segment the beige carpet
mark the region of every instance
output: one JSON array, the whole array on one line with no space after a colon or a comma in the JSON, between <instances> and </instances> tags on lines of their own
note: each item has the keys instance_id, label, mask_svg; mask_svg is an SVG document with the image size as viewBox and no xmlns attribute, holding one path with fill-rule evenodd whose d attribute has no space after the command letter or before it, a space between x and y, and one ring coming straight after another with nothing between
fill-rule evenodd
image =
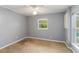
<instances>
[{"instance_id":1,"label":"beige carpet","mask_svg":"<svg viewBox=\"0 0 79 59\"><path fill-rule=\"evenodd\" d=\"M66 47L67 46L63 43L58 42L54 42L42 40L35 39L29 38L27 39L25 39L19 42L5 48L0 50L1 53L72 53L72 51Z\"/></svg>"}]
</instances>

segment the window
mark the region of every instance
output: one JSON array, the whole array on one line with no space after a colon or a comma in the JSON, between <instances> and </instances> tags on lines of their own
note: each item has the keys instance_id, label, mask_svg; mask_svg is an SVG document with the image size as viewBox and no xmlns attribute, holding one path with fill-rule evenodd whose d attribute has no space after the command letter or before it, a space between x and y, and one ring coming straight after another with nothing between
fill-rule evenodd
<instances>
[{"instance_id":1,"label":"window","mask_svg":"<svg viewBox=\"0 0 79 59\"><path fill-rule=\"evenodd\" d=\"M38 22L38 29L45 30L49 29L48 28L48 20L46 19L39 19Z\"/></svg>"},{"instance_id":2,"label":"window","mask_svg":"<svg viewBox=\"0 0 79 59\"><path fill-rule=\"evenodd\" d=\"M76 20L76 31L75 29L76 33L76 41L77 45L79 42L79 15L77 15Z\"/></svg>"},{"instance_id":3,"label":"window","mask_svg":"<svg viewBox=\"0 0 79 59\"><path fill-rule=\"evenodd\" d=\"M79 29L79 17L77 17L76 23L76 27L78 27Z\"/></svg>"}]
</instances>

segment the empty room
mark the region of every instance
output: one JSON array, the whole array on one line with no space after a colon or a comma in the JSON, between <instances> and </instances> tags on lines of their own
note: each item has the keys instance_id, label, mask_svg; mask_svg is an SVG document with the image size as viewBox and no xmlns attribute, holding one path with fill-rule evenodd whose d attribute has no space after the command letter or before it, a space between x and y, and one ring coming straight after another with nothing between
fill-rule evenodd
<instances>
[{"instance_id":1,"label":"empty room","mask_svg":"<svg viewBox=\"0 0 79 59\"><path fill-rule=\"evenodd\" d=\"M79 6L77 5L0 5L0 53L78 53L79 51L79 27L78 29L79 25Z\"/></svg>"}]
</instances>

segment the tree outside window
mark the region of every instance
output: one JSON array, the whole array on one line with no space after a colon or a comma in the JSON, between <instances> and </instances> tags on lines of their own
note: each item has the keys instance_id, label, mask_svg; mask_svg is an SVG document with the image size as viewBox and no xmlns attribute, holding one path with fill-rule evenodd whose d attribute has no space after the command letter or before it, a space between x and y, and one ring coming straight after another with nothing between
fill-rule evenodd
<instances>
[{"instance_id":1,"label":"tree outside window","mask_svg":"<svg viewBox=\"0 0 79 59\"><path fill-rule=\"evenodd\" d=\"M46 19L39 19L38 22L38 29L44 30L48 29L48 20Z\"/></svg>"}]
</instances>

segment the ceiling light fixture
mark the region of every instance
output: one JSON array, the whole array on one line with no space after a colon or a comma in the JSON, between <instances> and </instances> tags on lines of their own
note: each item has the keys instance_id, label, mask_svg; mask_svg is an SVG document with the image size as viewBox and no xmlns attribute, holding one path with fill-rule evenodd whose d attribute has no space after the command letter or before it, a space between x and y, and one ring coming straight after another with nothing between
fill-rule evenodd
<instances>
[{"instance_id":1,"label":"ceiling light fixture","mask_svg":"<svg viewBox=\"0 0 79 59\"><path fill-rule=\"evenodd\" d=\"M30 8L31 6L33 15L37 15L39 8L37 5L31 5Z\"/></svg>"},{"instance_id":2,"label":"ceiling light fixture","mask_svg":"<svg viewBox=\"0 0 79 59\"><path fill-rule=\"evenodd\" d=\"M37 15L37 11L33 11L33 15Z\"/></svg>"}]
</instances>

